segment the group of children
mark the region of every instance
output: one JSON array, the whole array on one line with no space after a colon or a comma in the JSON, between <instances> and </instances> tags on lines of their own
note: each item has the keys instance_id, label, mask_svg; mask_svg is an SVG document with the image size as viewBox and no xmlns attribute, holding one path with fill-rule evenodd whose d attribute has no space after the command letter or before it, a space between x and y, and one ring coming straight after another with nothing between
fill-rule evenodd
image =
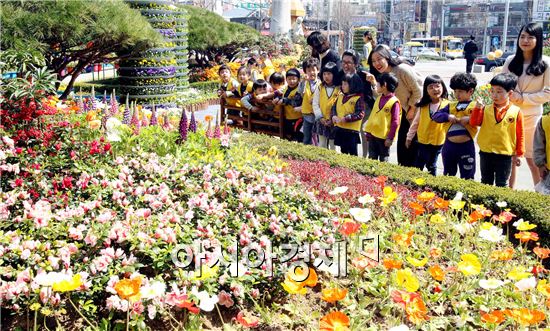
<instances>
[{"instance_id":1,"label":"group of children","mask_svg":"<svg viewBox=\"0 0 550 331\"><path fill-rule=\"evenodd\" d=\"M367 107L363 98L363 83L357 74L345 74L331 61L320 68L318 59L309 58L302 65L303 75L295 67L283 73L273 72L265 79L259 78L252 83L250 67L241 67L238 72L238 82L231 78L231 72L227 66L222 65L219 70L222 83L219 92L228 104L250 109L261 108L276 110L277 106L283 108L286 132L290 139L333 149L339 145L342 153L357 155L357 146L360 142L359 135L362 126L367 138L369 158L388 161L390 148L397 136L401 115L401 105L394 93L399 83L392 73L382 73L373 85L377 95L373 108ZM460 178L473 179L476 167L475 142L476 134L480 155L481 182L492 185L506 186L514 160L519 163L524 151L523 117L518 107L508 100L518 81L514 75L503 73L497 75L490 81L492 104L482 105L479 100L471 100L477 85L476 77L468 73L457 73L451 78L450 85L456 100L450 102L446 85L438 75L429 75L424 81L422 98L417 104L417 110L407 135L406 143L407 147L417 138L419 146L415 166L421 169L427 168L430 173L435 175L438 158L442 155L445 175L455 176L460 171ZM550 115L545 115L542 120L536 135L543 145L539 153L545 153L545 157L539 157L538 165L544 174L548 172L550 151Z\"/></svg>"}]
</instances>

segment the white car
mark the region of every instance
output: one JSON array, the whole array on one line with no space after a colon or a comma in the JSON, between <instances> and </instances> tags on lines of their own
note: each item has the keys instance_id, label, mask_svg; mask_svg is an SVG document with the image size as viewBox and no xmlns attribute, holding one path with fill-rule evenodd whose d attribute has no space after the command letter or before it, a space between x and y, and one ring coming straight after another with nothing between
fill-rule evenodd
<instances>
[{"instance_id":1,"label":"white car","mask_svg":"<svg viewBox=\"0 0 550 331\"><path fill-rule=\"evenodd\" d=\"M439 56L439 55L435 50L428 48L422 48L418 50L417 56Z\"/></svg>"}]
</instances>

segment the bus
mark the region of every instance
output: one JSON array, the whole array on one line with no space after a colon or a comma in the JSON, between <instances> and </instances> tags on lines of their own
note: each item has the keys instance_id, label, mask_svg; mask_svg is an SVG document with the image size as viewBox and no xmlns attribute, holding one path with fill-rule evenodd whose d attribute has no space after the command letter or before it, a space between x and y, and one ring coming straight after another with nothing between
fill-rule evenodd
<instances>
[{"instance_id":1,"label":"bus","mask_svg":"<svg viewBox=\"0 0 550 331\"><path fill-rule=\"evenodd\" d=\"M443 55L440 51L441 42L439 37L419 38L413 38L409 41L414 42L418 42L423 44L425 48L433 49L437 52L446 57L451 59L462 58L463 56L463 40L460 38L452 36L444 36L443 41Z\"/></svg>"}]
</instances>

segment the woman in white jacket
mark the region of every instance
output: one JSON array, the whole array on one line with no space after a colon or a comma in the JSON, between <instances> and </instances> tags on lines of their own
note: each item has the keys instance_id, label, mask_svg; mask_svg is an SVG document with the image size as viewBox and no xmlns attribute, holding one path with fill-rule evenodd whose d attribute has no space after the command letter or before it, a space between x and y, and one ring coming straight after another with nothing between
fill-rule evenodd
<instances>
[{"instance_id":1,"label":"woman in white jacket","mask_svg":"<svg viewBox=\"0 0 550 331\"><path fill-rule=\"evenodd\" d=\"M516 89L509 99L522 110L524 121L525 153L526 160L531 172L534 184L535 186L541 179L538 168L533 161L533 139L536 126L542 115L543 109L543 104L550 101L550 59L542 55L543 47L542 27L540 23L529 23L523 26L518 37L516 54L508 58L503 67L503 72L509 72L515 74L518 78L518 83ZM516 177L516 167L513 165L509 185L513 189Z\"/></svg>"}]
</instances>

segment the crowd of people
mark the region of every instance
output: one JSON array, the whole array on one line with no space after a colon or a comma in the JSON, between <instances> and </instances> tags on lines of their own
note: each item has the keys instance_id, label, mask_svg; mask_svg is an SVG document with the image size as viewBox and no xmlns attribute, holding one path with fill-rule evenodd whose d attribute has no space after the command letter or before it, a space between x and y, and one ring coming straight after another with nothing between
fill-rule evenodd
<instances>
[{"instance_id":1,"label":"crowd of people","mask_svg":"<svg viewBox=\"0 0 550 331\"><path fill-rule=\"evenodd\" d=\"M391 56L388 46L375 44L369 34L365 32L367 58L361 59L355 51L346 49L341 56L333 50L327 38L319 31L310 33L306 40L312 51L312 56L304 61L301 68L289 68L277 73L267 55L263 54L238 70L237 80L232 77L229 67L222 65L219 70L221 81L219 94L227 104L253 110L258 109L281 110L284 114L285 131L289 139L334 150L338 145L342 153L358 155L358 145L362 144L362 156L381 161L388 161L391 145L397 143L397 160L400 165L426 169L435 176L438 157L442 156L445 175L454 176L459 172L461 178L473 179L476 171L475 138L479 149L479 163L482 183L500 186L515 185L515 169L525 156L535 185L541 182L550 183L550 114L542 116L543 104L550 101L550 61L542 55L543 42L541 24L529 23L522 28L518 37L516 54L506 60L502 72L494 76L490 82L492 103L485 105L473 98L477 85L476 77L468 72L458 72L451 78L449 88L453 90L455 100L449 100L449 90L439 75L429 75L423 79L409 64ZM239 111L231 110L237 116Z\"/></svg>"}]
</instances>

